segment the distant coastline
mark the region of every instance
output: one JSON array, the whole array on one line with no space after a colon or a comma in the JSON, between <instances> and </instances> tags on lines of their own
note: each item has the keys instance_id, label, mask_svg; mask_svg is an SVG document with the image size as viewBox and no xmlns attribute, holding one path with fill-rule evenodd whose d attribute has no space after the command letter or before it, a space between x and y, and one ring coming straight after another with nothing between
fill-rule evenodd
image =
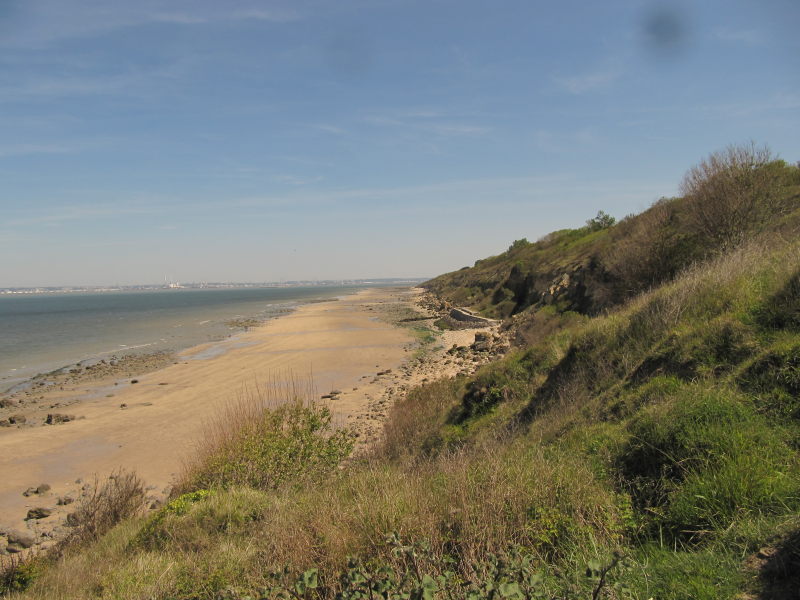
<instances>
[{"instance_id":1,"label":"distant coastline","mask_svg":"<svg viewBox=\"0 0 800 600\"><path fill-rule=\"evenodd\" d=\"M311 280L295 280L275 282L199 282L181 283L173 282L154 284L77 286L10 286L0 288L0 295L79 293L99 293L120 292L193 289L246 289L312 287L334 287L382 285L412 285L423 282L426 278L372 278L370 279Z\"/></svg>"}]
</instances>

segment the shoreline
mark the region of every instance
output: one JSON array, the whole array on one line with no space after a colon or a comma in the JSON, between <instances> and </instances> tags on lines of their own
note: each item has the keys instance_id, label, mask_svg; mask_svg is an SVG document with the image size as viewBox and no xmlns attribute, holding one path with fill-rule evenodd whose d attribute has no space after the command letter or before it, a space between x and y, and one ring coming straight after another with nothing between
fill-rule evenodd
<instances>
[{"instance_id":1,"label":"shoreline","mask_svg":"<svg viewBox=\"0 0 800 600\"><path fill-rule=\"evenodd\" d=\"M76 381L37 402L37 424L45 413L59 414L58 395L74 394L75 400L63 411L76 418L55 424L0 428L0 471L4 476L0 484L0 531L11 530L33 531L45 547L59 533L60 525L71 507L56 504L58 498L78 499L85 480L96 475L102 479L119 468L134 470L150 486L153 502L163 498L207 421L214 418L224 404L236 398L248 384L293 372L298 378L313 374L314 385L321 394L334 388L351 389L365 372L399 367L414 341L407 331L375 319L370 304L402 300L413 292L407 288L367 288L341 298L304 304L297 309L233 337L186 349L160 368L120 381ZM51 517L23 522L28 510L39 507L53 510ZM45 482L52 488L44 494L25 497L22 493ZM210 347L220 347L223 351L211 357L201 354ZM341 407L334 405L334 413L343 414Z\"/></svg>"},{"instance_id":2,"label":"shoreline","mask_svg":"<svg viewBox=\"0 0 800 600\"><path fill-rule=\"evenodd\" d=\"M118 361L136 357L168 353L180 354L197 346L216 344L246 332L253 327L259 327L270 321L291 313L303 306L317 302L329 302L335 298L320 298L318 299L301 299L285 302L278 302L267 304L272 309L266 316L264 308L256 313L238 314L216 324L227 329L215 334L209 334L209 339L202 341L186 339L174 346L164 345L165 340L161 338L151 341L134 345L118 344L115 348L99 350L55 362L53 360L41 359L38 367L20 367L11 370L27 369L27 374L17 375L8 372L0 378L0 399L24 391L36 382L49 376L57 376L77 367L93 366L100 362L114 360ZM213 322L213 318L197 323L203 325ZM156 346L160 348L149 350L142 350Z\"/></svg>"},{"instance_id":3,"label":"shoreline","mask_svg":"<svg viewBox=\"0 0 800 600\"><path fill-rule=\"evenodd\" d=\"M248 294L257 292L259 296L244 297L240 294L221 299L216 297L216 291L227 295L228 290L187 290L188 303L173 303L177 293L144 293L150 300L146 303L131 305L128 299L121 304L103 304L94 298L99 294L90 295L97 309L109 316L121 308L125 317L85 322L90 342L81 341L85 331L73 326L66 337L58 338L55 344L41 338L41 327L34 332L34 340L41 346L33 353L22 342L22 351L11 358L8 345L1 348L0 397L25 389L31 381L60 371L109 359L145 353L180 352L201 344L218 342L293 311L308 303L325 302L363 290L390 286L356 285L337 287L255 288L242 290ZM208 300L198 303L192 299L195 292L203 292ZM96 324L109 333L99 338L92 332ZM14 323L12 313L12 337L23 335ZM57 312L64 307L47 305Z\"/></svg>"},{"instance_id":4,"label":"shoreline","mask_svg":"<svg viewBox=\"0 0 800 600\"><path fill-rule=\"evenodd\" d=\"M438 315L422 303L420 288L368 288L336 300L308 304L232 338L187 349L167 365L114 387L112 396L98 383L76 387L81 399L68 409L77 417L65 423L21 428L0 428L0 469L5 475L0 484L0 532L17 531L33 534L38 548L45 550L65 533L63 522L73 506L56 503L66 497L77 502L94 476L100 481L120 468L133 470L146 482L153 507L166 497L184 459L189 456L206 423L217 416L221 408L251 385L281 377L312 377L315 390L331 408L337 422L354 430L359 452L379 439L388 410L407 390L428 380L472 372L491 358L489 354L471 350L476 330L438 331L431 325ZM41 507L52 511L49 517L24 521L28 510ZM25 497L23 492L45 483L51 488ZM222 344L223 353L209 357L202 352ZM0 536L0 556L5 552L4 539Z\"/></svg>"}]
</instances>

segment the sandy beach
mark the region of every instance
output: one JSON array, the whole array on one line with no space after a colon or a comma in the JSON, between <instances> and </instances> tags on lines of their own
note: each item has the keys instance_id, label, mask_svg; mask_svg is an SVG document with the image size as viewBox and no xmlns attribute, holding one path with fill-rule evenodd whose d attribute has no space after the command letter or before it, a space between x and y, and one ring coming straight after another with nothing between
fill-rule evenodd
<instances>
[{"instance_id":1,"label":"sandy beach","mask_svg":"<svg viewBox=\"0 0 800 600\"><path fill-rule=\"evenodd\" d=\"M381 314L381 308L407 306L416 292L408 290L369 289L336 301L307 304L288 314L226 341L195 347L178 355L173 364L132 379L100 380L59 392L78 393L81 399L64 410L78 417L64 424L0 429L0 529L21 528L28 509L41 506L55 510L54 515L34 525L43 527L56 522L69 507L56 507L57 497L78 496L82 485L96 476L102 479L119 467L136 471L156 496L163 495L204 429L203 425L227 402L242 394L246 388L287 377L311 378L320 396L334 389L345 390L331 405L340 422L366 408L380 384L376 373L399 368L416 342L408 329L391 325ZM46 483L52 488L43 495L23 496L24 490Z\"/></svg>"},{"instance_id":2,"label":"sandy beach","mask_svg":"<svg viewBox=\"0 0 800 600\"><path fill-rule=\"evenodd\" d=\"M366 289L338 300L303 305L295 311L227 340L191 348L175 356L141 357L122 367L133 371L103 376L86 371L30 393L37 399L17 405L27 408L27 423L0 429L0 533L16 531L33 534L38 548L47 548L65 532L64 520L74 506L58 502L65 497L77 500L96 478L100 482L119 469L133 470L145 481L153 502L165 499L184 460L190 457L205 427L226 404L260 385L290 380L311 381L317 395L332 408L336 424L352 427L357 436L357 451L378 439L389 408L411 387L437 378L471 373L492 356L475 343L477 329L439 331L432 323L442 311L425 303L421 289L410 288ZM70 414L71 421L50 425L44 424L47 413ZM47 518L24 520L30 509L43 508L53 511ZM499 341L495 327L479 329ZM50 489L33 492L40 484L47 484ZM136 367L150 371L137 374Z\"/></svg>"}]
</instances>

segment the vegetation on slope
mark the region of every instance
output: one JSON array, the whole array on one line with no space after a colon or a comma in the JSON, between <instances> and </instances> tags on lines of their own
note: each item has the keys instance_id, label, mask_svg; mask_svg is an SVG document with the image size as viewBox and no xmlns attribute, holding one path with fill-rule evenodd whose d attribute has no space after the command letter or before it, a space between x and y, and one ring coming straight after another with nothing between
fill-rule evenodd
<instances>
[{"instance_id":1,"label":"vegetation on slope","mask_svg":"<svg viewBox=\"0 0 800 600\"><path fill-rule=\"evenodd\" d=\"M799 230L796 210L800 197L800 169L774 157L769 150L750 144L715 153L690 170L681 186L685 196L678 198L663 198L642 214L627 216L618 224L602 211L582 228L556 231L533 243L518 239L503 254L478 261L474 265L436 278L423 285L431 291L457 305L471 306L490 316L503 318L551 304L559 313L570 311L592 316L625 302L635 295L671 279L690 265L731 249L756 235L797 235Z\"/></svg>"},{"instance_id":2,"label":"vegetation on slope","mask_svg":"<svg viewBox=\"0 0 800 600\"><path fill-rule=\"evenodd\" d=\"M769 159L747 168L778 173L768 210L737 233L716 238L687 229L699 180L689 176L685 197L660 203L638 217L557 234L536 244L520 244L463 276L494 285L476 293L458 287L455 273L431 285L453 298L466 293L486 310L503 310L491 291L508 280L509 259L521 261L531 281L546 278L578 260L584 269L601 263L607 287L585 297L604 300L605 312L568 305L565 300L529 302L523 316L536 339L470 377L433 382L409 392L391 411L383 442L370 456L335 467L350 446L346 435L332 429L325 409L301 401L263 413L247 404L214 435L196 463L187 468L180 495L152 515L127 517L116 528L48 560L7 573L6 587L27 587L20 598L153 598L157 599L280 598L629 598L643 599L790 598L800 583L800 279L800 243L796 234L798 169ZM640 252L644 243L673 250L629 269L631 288L613 267L614 252ZM730 149L722 179L735 173L739 149ZM736 182L750 190L753 182L747 169ZM671 219L653 216L666 207Z\"/></svg>"}]
</instances>

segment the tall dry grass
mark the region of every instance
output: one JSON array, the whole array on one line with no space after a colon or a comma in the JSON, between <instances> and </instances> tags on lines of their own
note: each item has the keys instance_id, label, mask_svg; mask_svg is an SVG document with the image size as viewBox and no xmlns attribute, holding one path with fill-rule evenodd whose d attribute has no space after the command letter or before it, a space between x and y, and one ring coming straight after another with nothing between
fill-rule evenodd
<instances>
[{"instance_id":1,"label":"tall dry grass","mask_svg":"<svg viewBox=\"0 0 800 600\"><path fill-rule=\"evenodd\" d=\"M88 543L98 539L122 521L142 513L145 507L146 495L143 481L133 472L128 472L121 469L114 472L102 485L96 477L89 491L79 502L76 510L68 515L67 524L71 528L69 534L57 547L58 552L70 547Z\"/></svg>"},{"instance_id":2,"label":"tall dry grass","mask_svg":"<svg viewBox=\"0 0 800 600\"><path fill-rule=\"evenodd\" d=\"M226 404L217 415L206 423L193 453L184 463L172 496L198 489L242 485L262 489L274 488L285 482L332 469L351 452L352 436L347 428L337 427L330 407L317 401L312 378L299 378L290 373L284 378L274 378L264 383L256 383L243 389L236 399Z\"/></svg>"},{"instance_id":3,"label":"tall dry grass","mask_svg":"<svg viewBox=\"0 0 800 600\"><path fill-rule=\"evenodd\" d=\"M463 383L456 379L443 379L414 389L393 405L389 412L381 441L374 449L374 458L392 461L403 461L414 460L418 457L423 457L430 453L438 443L442 425L453 408L458 405L464 392Z\"/></svg>"}]
</instances>

